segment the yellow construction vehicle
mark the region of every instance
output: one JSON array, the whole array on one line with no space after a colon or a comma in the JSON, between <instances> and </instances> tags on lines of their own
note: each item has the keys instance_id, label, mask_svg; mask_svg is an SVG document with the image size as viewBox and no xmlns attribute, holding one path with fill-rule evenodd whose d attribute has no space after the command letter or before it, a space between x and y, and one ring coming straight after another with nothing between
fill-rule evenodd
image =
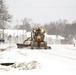
<instances>
[{"instance_id":1,"label":"yellow construction vehicle","mask_svg":"<svg viewBox=\"0 0 76 75\"><path fill-rule=\"evenodd\" d=\"M30 46L32 48L30 49L39 48L44 48L45 49L50 48L50 49L52 48L47 46L47 42L43 39L45 39L45 29L41 27L37 27L39 28L34 28L32 31L30 35L32 36L30 37L25 40L24 40L23 44L21 44L17 43L17 47L20 48L26 47ZM29 39L30 43L31 44L25 44Z\"/></svg>"},{"instance_id":2,"label":"yellow construction vehicle","mask_svg":"<svg viewBox=\"0 0 76 75\"><path fill-rule=\"evenodd\" d=\"M31 44L30 42L31 46L31 50L32 49L35 47L39 48L44 47L46 50L47 48L47 43L48 42L44 41L45 35L45 29L40 27L33 29L33 31L31 33Z\"/></svg>"}]
</instances>

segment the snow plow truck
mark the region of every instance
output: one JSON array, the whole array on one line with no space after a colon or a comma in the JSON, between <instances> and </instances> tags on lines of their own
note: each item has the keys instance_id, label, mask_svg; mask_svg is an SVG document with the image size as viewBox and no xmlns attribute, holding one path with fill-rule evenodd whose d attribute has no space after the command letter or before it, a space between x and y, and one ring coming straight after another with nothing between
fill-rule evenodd
<instances>
[{"instance_id":1,"label":"snow plow truck","mask_svg":"<svg viewBox=\"0 0 76 75\"><path fill-rule=\"evenodd\" d=\"M36 49L43 48L45 49L50 48L51 50L51 47L47 47L47 43L48 42L44 41L45 35L45 29L41 27L37 27L39 28L34 28L31 33L31 37L30 37L25 40L24 40L23 44L21 44L17 43L17 47L19 48L26 47L30 46L32 48L30 49L38 48ZM25 42L29 41L30 39L30 44L25 44Z\"/></svg>"}]
</instances>

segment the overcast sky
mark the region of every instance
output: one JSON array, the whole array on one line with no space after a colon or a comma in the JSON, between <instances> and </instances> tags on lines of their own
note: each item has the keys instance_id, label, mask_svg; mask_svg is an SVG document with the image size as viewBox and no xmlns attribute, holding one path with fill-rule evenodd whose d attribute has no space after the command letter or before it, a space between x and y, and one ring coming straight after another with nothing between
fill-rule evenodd
<instances>
[{"instance_id":1,"label":"overcast sky","mask_svg":"<svg viewBox=\"0 0 76 75\"><path fill-rule=\"evenodd\" d=\"M76 0L6 0L6 3L9 8L10 9L8 9L11 15L13 15L13 19L15 23L15 20L19 20L19 21L24 18L26 18L24 17L32 19L33 22L38 23L44 24L45 23L49 23L51 21L58 21L60 19L66 19L70 22L74 21L75 19L76 21Z\"/></svg>"}]
</instances>

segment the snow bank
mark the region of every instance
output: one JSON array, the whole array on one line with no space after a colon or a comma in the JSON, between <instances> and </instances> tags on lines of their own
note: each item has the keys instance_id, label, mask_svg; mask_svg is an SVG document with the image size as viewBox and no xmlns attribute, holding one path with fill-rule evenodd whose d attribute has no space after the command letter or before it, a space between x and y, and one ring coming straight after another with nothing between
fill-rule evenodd
<instances>
[{"instance_id":1,"label":"snow bank","mask_svg":"<svg viewBox=\"0 0 76 75\"><path fill-rule=\"evenodd\" d=\"M36 61L32 61L30 62L26 63L28 62L18 63L16 63L11 66L13 68L18 68L20 70L30 70L40 68L40 63Z\"/></svg>"},{"instance_id":2,"label":"snow bank","mask_svg":"<svg viewBox=\"0 0 76 75\"><path fill-rule=\"evenodd\" d=\"M40 69L41 67L40 63L37 61L32 61L28 62L21 62L23 63L17 62L12 65L7 66L3 65L0 65L0 72L1 72L4 71L2 72L10 71L14 69L15 70L22 70L20 71L25 70L29 70L36 69Z\"/></svg>"}]
</instances>

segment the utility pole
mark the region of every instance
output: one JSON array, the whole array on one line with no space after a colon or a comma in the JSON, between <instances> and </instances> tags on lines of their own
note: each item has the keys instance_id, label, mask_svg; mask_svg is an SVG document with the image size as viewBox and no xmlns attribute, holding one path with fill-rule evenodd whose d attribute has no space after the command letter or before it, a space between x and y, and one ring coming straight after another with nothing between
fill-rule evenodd
<instances>
[{"instance_id":1,"label":"utility pole","mask_svg":"<svg viewBox=\"0 0 76 75\"><path fill-rule=\"evenodd\" d=\"M24 40L24 27L23 29L23 42ZM23 26L24 24L24 19L23 21Z\"/></svg>"},{"instance_id":2,"label":"utility pole","mask_svg":"<svg viewBox=\"0 0 76 75\"><path fill-rule=\"evenodd\" d=\"M17 21L17 38L18 36L18 19Z\"/></svg>"},{"instance_id":3,"label":"utility pole","mask_svg":"<svg viewBox=\"0 0 76 75\"><path fill-rule=\"evenodd\" d=\"M17 21L17 35L16 39L17 37L17 43L18 41L18 36L19 38L18 33L18 19Z\"/></svg>"},{"instance_id":4,"label":"utility pole","mask_svg":"<svg viewBox=\"0 0 76 75\"><path fill-rule=\"evenodd\" d=\"M2 30L3 28L3 37L2 37L4 40L4 31L5 27L4 29L5 23L4 18L2 22L4 23L2 23L3 25Z\"/></svg>"}]
</instances>

